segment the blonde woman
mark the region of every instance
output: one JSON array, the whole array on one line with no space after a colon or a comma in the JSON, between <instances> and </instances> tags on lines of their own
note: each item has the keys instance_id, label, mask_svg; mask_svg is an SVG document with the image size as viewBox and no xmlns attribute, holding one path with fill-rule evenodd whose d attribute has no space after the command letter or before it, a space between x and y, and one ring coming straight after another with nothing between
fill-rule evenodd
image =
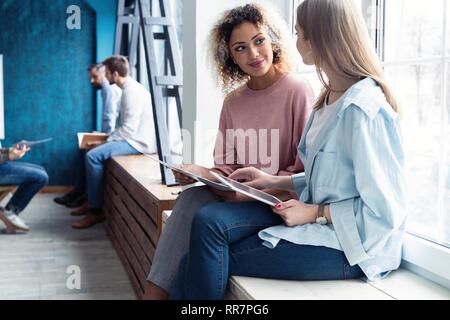
<instances>
[{"instance_id":1,"label":"blonde woman","mask_svg":"<svg viewBox=\"0 0 450 320\"><path fill-rule=\"evenodd\" d=\"M234 179L244 179L252 187L291 190L296 190L300 200L288 200L272 209L267 206L232 203L211 204L200 209L195 216L192 227L188 257L182 261L172 299L221 299L224 295L229 275L234 275L297 280L333 280L366 277L371 280L385 276L400 265L401 247L406 218L405 201L404 156L399 123L398 106L386 82L378 60L372 50L362 16L352 0L305 0L297 9L297 47L305 63L316 67L324 86L323 92L318 99L299 145L299 154L305 165L305 174L286 177L273 176L254 168L239 169L229 176ZM263 225L275 223L279 225L267 228Z\"/></svg>"},{"instance_id":2,"label":"blonde woman","mask_svg":"<svg viewBox=\"0 0 450 320\"><path fill-rule=\"evenodd\" d=\"M212 169L220 174L227 176L239 168L253 166L275 175L290 175L304 171L303 166L297 155L297 145L311 110L313 94L307 83L290 73L289 52L289 40L284 39L283 27L277 22L276 15L270 14L262 7L252 4L232 9L224 13L211 32L211 57L223 90L228 93L223 105L214 157L216 166ZM225 201L240 202L252 200L231 192L216 193L205 187L196 187L184 191L178 198L171 216L158 243L146 290L145 299L166 299L172 287L181 258L187 251L192 220L196 211L207 204ZM208 168L192 165L184 165L186 169L213 180ZM245 133L253 133L258 139L243 146L233 143L237 140L245 140ZM284 199L291 199L293 194L283 191L265 189ZM194 182L188 178L175 173L182 185ZM263 158L266 154L270 156L270 163ZM262 154L261 150L269 151Z\"/></svg>"}]
</instances>

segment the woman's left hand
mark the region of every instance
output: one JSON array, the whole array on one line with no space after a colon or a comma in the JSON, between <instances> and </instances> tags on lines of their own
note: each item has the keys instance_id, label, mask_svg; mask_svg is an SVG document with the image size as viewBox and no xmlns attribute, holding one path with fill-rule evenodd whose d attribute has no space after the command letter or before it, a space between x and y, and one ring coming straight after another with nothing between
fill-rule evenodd
<instances>
[{"instance_id":1,"label":"woman's left hand","mask_svg":"<svg viewBox=\"0 0 450 320\"><path fill-rule=\"evenodd\" d=\"M315 223L318 209L318 205L314 205L306 204L297 200L292 199L292 200L278 204L272 211L281 216L285 223L289 227L293 227L297 226L311 223Z\"/></svg>"}]
</instances>

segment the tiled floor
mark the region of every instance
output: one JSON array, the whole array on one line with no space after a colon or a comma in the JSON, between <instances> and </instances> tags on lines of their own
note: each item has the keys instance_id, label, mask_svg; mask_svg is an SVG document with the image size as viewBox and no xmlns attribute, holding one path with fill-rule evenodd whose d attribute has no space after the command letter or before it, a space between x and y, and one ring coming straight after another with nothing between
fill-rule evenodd
<instances>
[{"instance_id":1,"label":"tiled floor","mask_svg":"<svg viewBox=\"0 0 450 320\"><path fill-rule=\"evenodd\" d=\"M29 224L31 231L26 234L10 235L6 234L4 226L0 223L0 299L30 299L34 300L45 299L136 299L130 283L121 263L107 236L103 224L86 230L73 230L70 224L78 218L69 216L71 210L55 204L52 200L55 195L44 194L37 196L22 214L23 219ZM80 277L81 289L70 290L67 285L70 275L66 272L70 266L78 266L80 270Z\"/></svg>"}]
</instances>

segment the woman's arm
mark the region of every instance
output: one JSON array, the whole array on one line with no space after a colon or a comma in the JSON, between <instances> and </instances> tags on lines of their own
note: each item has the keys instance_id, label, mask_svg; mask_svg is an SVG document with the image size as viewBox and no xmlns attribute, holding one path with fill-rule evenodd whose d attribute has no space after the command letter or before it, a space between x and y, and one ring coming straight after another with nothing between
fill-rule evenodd
<instances>
[{"instance_id":1,"label":"woman's arm","mask_svg":"<svg viewBox=\"0 0 450 320\"><path fill-rule=\"evenodd\" d=\"M261 190L264 189L270 189L290 191L294 190L293 176L276 176L270 175L264 172L253 167L249 167L235 170L228 178L241 181L250 186Z\"/></svg>"}]
</instances>

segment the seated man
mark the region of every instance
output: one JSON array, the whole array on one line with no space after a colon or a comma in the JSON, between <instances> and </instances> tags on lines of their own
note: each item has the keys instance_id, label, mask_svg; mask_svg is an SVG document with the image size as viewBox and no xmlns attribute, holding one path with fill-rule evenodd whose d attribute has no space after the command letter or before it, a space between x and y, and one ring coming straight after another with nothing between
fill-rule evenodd
<instances>
[{"instance_id":1,"label":"seated man","mask_svg":"<svg viewBox=\"0 0 450 320\"><path fill-rule=\"evenodd\" d=\"M119 114L122 91L116 84L111 85L105 77L105 67L101 64L93 64L88 69L90 81L94 88L101 89L102 100L103 102L102 125L102 132L109 134L114 131ZM81 149L78 153L78 159L77 163L79 164L75 180L75 186L73 190L61 197L54 198L54 201L59 204L72 208L80 207L86 199L85 173L85 151ZM72 213L75 215L83 213L83 210Z\"/></svg>"},{"instance_id":2,"label":"seated man","mask_svg":"<svg viewBox=\"0 0 450 320\"><path fill-rule=\"evenodd\" d=\"M105 76L111 84L117 84L122 90L122 96L120 108L119 119L116 129L110 136L105 144L98 142L99 146L89 151L86 155L86 178L88 202L88 214L83 219L71 225L74 228L81 229L89 227L104 220L104 215L102 211L103 199L104 166L107 160L112 157L118 155L132 155L144 153L147 154L156 153L157 151L151 96L147 89L129 76L129 64L126 58L122 56L114 56L104 61L105 69Z\"/></svg>"},{"instance_id":3,"label":"seated man","mask_svg":"<svg viewBox=\"0 0 450 320\"><path fill-rule=\"evenodd\" d=\"M31 164L13 161L21 158L30 150L23 146L16 146L13 148L4 148L0 149L0 185L17 185L18 188L14 195L8 203L5 208L0 207L0 220L5 224L8 233L14 233L18 230L28 232L29 228L23 220L19 216L20 212L24 210L31 200L48 182L48 175L43 167Z\"/></svg>"}]
</instances>

